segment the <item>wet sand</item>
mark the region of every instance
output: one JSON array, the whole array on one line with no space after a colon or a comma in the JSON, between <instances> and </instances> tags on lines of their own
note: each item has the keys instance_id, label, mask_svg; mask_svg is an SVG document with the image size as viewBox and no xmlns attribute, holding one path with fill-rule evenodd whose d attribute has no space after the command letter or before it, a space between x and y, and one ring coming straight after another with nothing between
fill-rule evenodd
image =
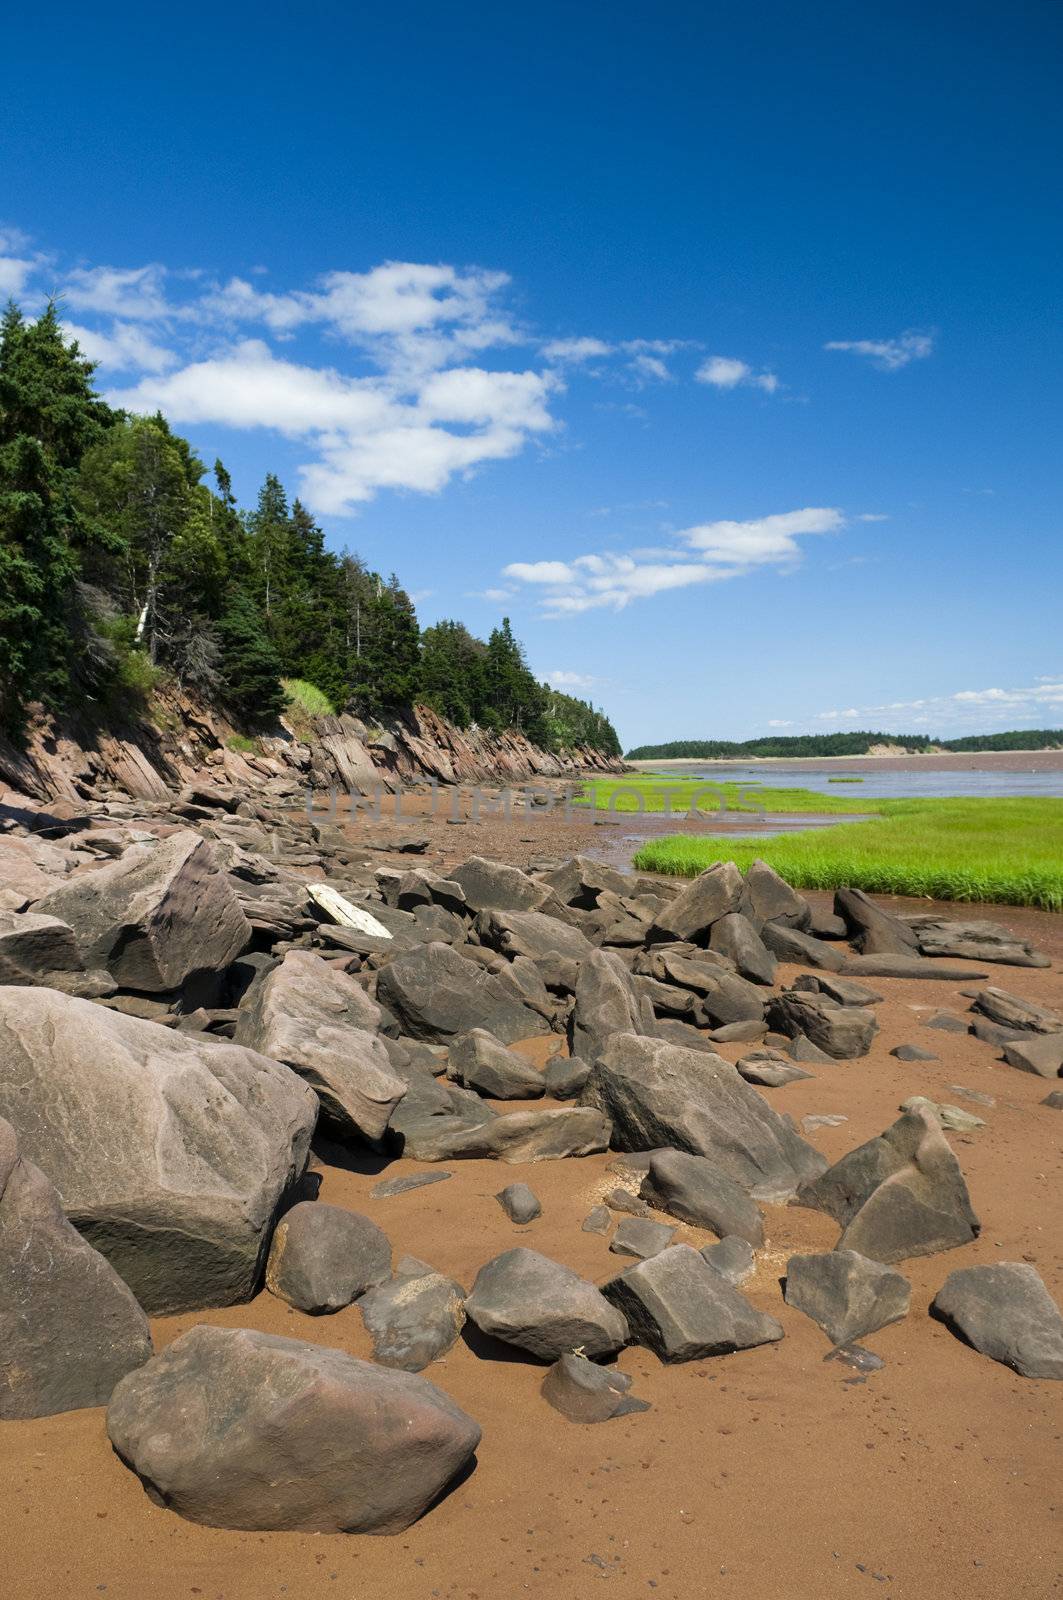
<instances>
[{"instance_id":1,"label":"wet sand","mask_svg":"<svg viewBox=\"0 0 1063 1600\"><path fill-rule=\"evenodd\" d=\"M986 1119L984 1130L950 1137L984 1228L974 1246L900 1265L914 1287L909 1318L862 1341L887 1363L865 1380L826 1356L829 1342L812 1322L782 1302L778 1279L791 1252L832 1248L838 1229L827 1217L798 1208L764 1207L768 1245L745 1293L786 1328L781 1344L670 1368L636 1347L619 1358L651 1412L588 1428L567 1423L539 1397L544 1367L472 1335L425 1372L483 1425L476 1470L409 1532L393 1538L248 1534L197 1527L154 1505L108 1447L102 1409L0 1426L0 1547L7 1590L19 1600L185 1600L317 1600L330 1594L388 1600L581 1600L599 1589L616 1600L800 1600L886 1594L910 1600L1044 1600L1062 1589L1063 1384L1025 1380L965 1347L925 1312L948 1272L976 1261L1034 1261L1056 1301L1063 1301L1063 1114L1039 1105L1052 1085L1003 1065L991 1045L920 1025L929 1008L966 1008L954 984L881 981L880 1031L868 1058L815 1068L816 1077L764 1095L793 1116L836 1111L850 1120L809 1136L831 1160L885 1128L913 1092L964 1105ZM524 1242L602 1283L626 1264L579 1224L599 1195L616 1182L607 1155L527 1166L478 1161L450 1163L450 1180L387 1201L368 1198L381 1160L321 1146L322 1200L366 1211L386 1229L396 1253L413 1252L470 1286L478 1267L497 1252ZM369 1344L356 1306L330 1317L308 1318L263 1293L251 1305L155 1321L159 1347L198 1322L259 1328L369 1355ZM1055 1006L1062 1004L1063 917L1008 907L992 914L1040 944L1054 958L1052 970L991 969L991 981ZM507 1182L527 1180L541 1197L545 1215L525 1230L510 1224L493 1197ZM935 1063L901 1064L887 1053L899 1042L917 1042L941 1057ZM993 1109L962 1100L954 1083L995 1096ZM676 1237L701 1245L712 1236L684 1226ZM391 1171L419 1170L423 1164L402 1160Z\"/></svg>"},{"instance_id":2,"label":"wet sand","mask_svg":"<svg viewBox=\"0 0 1063 1600\"><path fill-rule=\"evenodd\" d=\"M809 768L819 766L836 768L841 772L862 773L920 771L934 768L950 771L1042 772L1063 771L1063 749L1041 751L933 752L907 755L812 757L739 757L718 759L680 758L654 761L638 760L626 763L632 769L645 772L708 767L756 766L767 768L792 766Z\"/></svg>"}]
</instances>

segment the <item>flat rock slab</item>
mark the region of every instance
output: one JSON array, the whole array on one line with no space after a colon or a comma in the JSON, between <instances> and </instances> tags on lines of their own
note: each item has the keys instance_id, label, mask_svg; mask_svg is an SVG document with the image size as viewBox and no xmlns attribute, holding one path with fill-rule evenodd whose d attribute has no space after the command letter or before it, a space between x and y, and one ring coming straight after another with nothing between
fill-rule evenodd
<instances>
[{"instance_id":1,"label":"flat rock slab","mask_svg":"<svg viewBox=\"0 0 1063 1600\"><path fill-rule=\"evenodd\" d=\"M792 1256L787 1265L785 1300L815 1320L835 1345L845 1345L904 1318L910 1308L911 1285L901 1274L853 1251L840 1249L822 1254Z\"/></svg>"},{"instance_id":2,"label":"flat rock slab","mask_svg":"<svg viewBox=\"0 0 1063 1600\"><path fill-rule=\"evenodd\" d=\"M977 991L972 1002L972 1010L999 1026L1033 1034L1056 1035L1063 1033L1063 1015L996 986L988 986Z\"/></svg>"},{"instance_id":3,"label":"flat rock slab","mask_svg":"<svg viewBox=\"0 0 1063 1600\"><path fill-rule=\"evenodd\" d=\"M522 1002L502 979L458 954L450 945L435 941L396 959L380 970L377 992L380 1003L399 1019L403 1032L418 1040L443 1043L473 1028L484 1028L504 1045L550 1032L550 1024L541 1014Z\"/></svg>"},{"instance_id":4,"label":"flat rock slab","mask_svg":"<svg viewBox=\"0 0 1063 1600\"><path fill-rule=\"evenodd\" d=\"M753 1248L744 1238L729 1235L710 1245L703 1247L700 1252L707 1264L735 1287L739 1287L755 1274L756 1266Z\"/></svg>"},{"instance_id":5,"label":"flat rock slab","mask_svg":"<svg viewBox=\"0 0 1063 1600\"><path fill-rule=\"evenodd\" d=\"M910 1044L902 1044L895 1047L889 1052L891 1056L903 1062L911 1063L936 1061L940 1059L937 1055L918 1046Z\"/></svg>"},{"instance_id":6,"label":"flat rock slab","mask_svg":"<svg viewBox=\"0 0 1063 1600\"><path fill-rule=\"evenodd\" d=\"M945 1103L937 1103L924 1096L912 1096L901 1103L899 1109L904 1112L921 1108L926 1110L943 1128L958 1132L971 1132L986 1126L983 1119L956 1106Z\"/></svg>"},{"instance_id":7,"label":"flat rock slab","mask_svg":"<svg viewBox=\"0 0 1063 1600\"><path fill-rule=\"evenodd\" d=\"M274 1234L266 1266L266 1285L271 1293L305 1313L317 1315L338 1311L375 1286L385 1282L391 1276L391 1246L385 1234L373 1221L359 1213L317 1202L302 1202L291 1208L279 1222Z\"/></svg>"},{"instance_id":8,"label":"flat rock slab","mask_svg":"<svg viewBox=\"0 0 1063 1600\"><path fill-rule=\"evenodd\" d=\"M795 965L808 966L833 972L839 971L845 959L844 952L830 944L798 929L768 922L763 928L761 937L768 950L780 961Z\"/></svg>"},{"instance_id":9,"label":"flat rock slab","mask_svg":"<svg viewBox=\"0 0 1063 1600\"><path fill-rule=\"evenodd\" d=\"M284 1066L225 1040L182 1034L47 989L3 988L0 992L0 1111L16 1128L21 1153L49 1177L71 1222L108 1260L149 1313L176 1312L244 1302L256 1292L277 1209L305 1171L319 1104L307 1086Z\"/></svg>"},{"instance_id":10,"label":"flat rock slab","mask_svg":"<svg viewBox=\"0 0 1063 1600\"><path fill-rule=\"evenodd\" d=\"M584 1090L583 1104L599 1107L612 1122L614 1146L636 1152L668 1147L713 1158L723 1173L757 1199L782 1200L792 1195L801 1183L819 1175L824 1165L822 1156L806 1143L728 1063L716 1055L696 1052L659 1040L617 1034L600 1057Z\"/></svg>"},{"instance_id":11,"label":"flat rock slab","mask_svg":"<svg viewBox=\"0 0 1063 1600\"><path fill-rule=\"evenodd\" d=\"M931 1313L975 1349L1028 1378L1063 1380L1063 1318L1034 1266L1022 1263L997 1263L958 1270L950 1274L931 1305Z\"/></svg>"},{"instance_id":12,"label":"flat rock slab","mask_svg":"<svg viewBox=\"0 0 1063 1600\"><path fill-rule=\"evenodd\" d=\"M518 1347L539 1358L554 1361L567 1352L580 1351L591 1357L610 1356L629 1340L625 1318L595 1286L570 1269L534 1251L518 1247L494 1258L481 1268L465 1306L468 1317L484 1333Z\"/></svg>"},{"instance_id":13,"label":"flat rock slab","mask_svg":"<svg viewBox=\"0 0 1063 1600\"><path fill-rule=\"evenodd\" d=\"M796 1064L777 1057L766 1057L749 1056L738 1061L737 1070L745 1081L756 1086L776 1088L805 1079L810 1079L815 1075Z\"/></svg>"},{"instance_id":14,"label":"flat rock slab","mask_svg":"<svg viewBox=\"0 0 1063 1600\"><path fill-rule=\"evenodd\" d=\"M796 992L816 992L824 994L839 1004L866 1007L882 1001L884 997L881 992L850 978L846 978L834 973L815 972L800 974L790 987Z\"/></svg>"},{"instance_id":15,"label":"flat rock slab","mask_svg":"<svg viewBox=\"0 0 1063 1600\"><path fill-rule=\"evenodd\" d=\"M847 958L841 970L842 976L860 979L868 977L887 977L918 980L963 982L988 976L968 963L964 965L914 954L880 954L857 954Z\"/></svg>"},{"instance_id":16,"label":"flat rock slab","mask_svg":"<svg viewBox=\"0 0 1063 1600\"><path fill-rule=\"evenodd\" d=\"M465 1324L465 1292L461 1285L408 1256L400 1262L394 1279L368 1291L357 1303L373 1343L373 1359L385 1366L417 1373L444 1355L455 1344Z\"/></svg>"},{"instance_id":17,"label":"flat rock slab","mask_svg":"<svg viewBox=\"0 0 1063 1600\"><path fill-rule=\"evenodd\" d=\"M509 1049L483 1028L474 1028L453 1038L450 1044L446 1076L462 1086L494 1099L529 1099L543 1096L545 1088L544 1076L526 1058Z\"/></svg>"},{"instance_id":18,"label":"flat rock slab","mask_svg":"<svg viewBox=\"0 0 1063 1600\"><path fill-rule=\"evenodd\" d=\"M571 1422L587 1424L601 1423L615 1417L649 1409L649 1405L628 1395L632 1379L620 1371L601 1367L579 1355L569 1353L562 1356L546 1373L540 1391L544 1399Z\"/></svg>"},{"instance_id":19,"label":"flat rock slab","mask_svg":"<svg viewBox=\"0 0 1063 1600\"><path fill-rule=\"evenodd\" d=\"M622 1312L630 1328L632 1342L646 1345L663 1361L678 1362L729 1353L783 1338L783 1329L774 1319L756 1310L723 1276L706 1263L698 1251L683 1245L674 1245L659 1254L628 1269L602 1287L602 1293Z\"/></svg>"},{"instance_id":20,"label":"flat rock slab","mask_svg":"<svg viewBox=\"0 0 1063 1600\"><path fill-rule=\"evenodd\" d=\"M745 1189L723 1172L715 1161L703 1156L669 1149L651 1152L649 1170L641 1188L641 1196L655 1207L695 1226L709 1229L722 1238L729 1235L738 1237L759 1248L764 1242L763 1221L758 1208Z\"/></svg>"},{"instance_id":21,"label":"flat rock slab","mask_svg":"<svg viewBox=\"0 0 1063 1600\"><path fill-rule=\"evenodd\" d=\"M609 1247L611 1252L644 1260L653 1257L671 1245L676 1232L676 1228L647 1217L625 1217L619 1224Z\"/></svg>"},{"instance_id":22,"label":"flat rock slab","mask_svg":"<svg viewBox=\"0 0 1063 1600\"><path fill-rule=\"evenodd\" d=\"M149 1322L128 1287L104 1258L86 1242L65 1217L53 1185L35 1165L19 1155L14 1127L0 1118L0 1420L35 1417L106 1404L117 1381L152 1357Z\"/></svg>"},{"instance_id":23,"label":"flat rock slab","mask_svg":"<svg viewBox=\"0 0 1063 1600\"><path fill-rule=\"evenodd\" d=\"M452 1173L445 1171L426 1172L406 1174L383 1180L375 1185L370 1191L370 1198L375 1199L390 1198L435 1183L447 1180L452 1177Z\"/></svg>"},{"instance_id":24,"label":"flat rock slab","mask_svg":"<svg viewBox=\"0 0 1063 1600\"><path fill-rule=\"evenodd\" d=\"M924 1108L907 1112L881 1135L850 1152L818 1179L802 1188L797 1203L827 1212L844 1228L837 1248L852 1250L874 1261L888 1263L962 1246L977 1237L980 1229L960 1167L936 1120Z\"/></svg>"},{"instance_id":25,"label":"flat rock slab","mask_svg":"<svg viewBox=\"0 0 1063 1600\"><path fill-rule=\"evenodd\" d=\"M141 1478L153 1500L193 1522L230 1529L324 1533L401 1533L426 1510L473 1457L480 1438L480 1427L445 1394L423 1378L354 1359L341 1351L245 1329L225 1329L200 1325L118 1384L107 1412L108 1433L117 1453Z\"/></svg>"},{"instance_id":26,"label":"flat rock slab","mask_svg":"<svg viewBox=\"0 0 1063 1600\"><path fill-rule=\"evenodd\" d=\"M1008 1064L1021 1070L1049 1079L1058 1077L1063 1071L1063 1032L1055 1034L1041 1034L1018 1041L1003 1044L1003 1055Z\"/></svg>"}]
</instances>

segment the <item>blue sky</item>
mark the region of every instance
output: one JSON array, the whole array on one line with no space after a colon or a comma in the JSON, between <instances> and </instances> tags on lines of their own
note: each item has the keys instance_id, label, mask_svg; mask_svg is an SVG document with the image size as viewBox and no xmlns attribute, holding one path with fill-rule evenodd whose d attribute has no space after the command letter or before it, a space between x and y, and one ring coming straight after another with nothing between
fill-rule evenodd
<instances>
[{"instance_id":1,"label":"blue sky","mask_svg":"<svg viewBox=\"0 0 1063 1600\"><path fill-rule=\"evenodd\" d=\"M0 163L0 286L31 310L58 289L66 321L100 362L99 385L126 405L164 410L209 461L222 455L246 504L269 468L312 505L333 543L401 576L426 622L455 614L483 634L508 612L537 672L606 706L625 742L857 727L949 733L1062 722L1059 274L1062 14L1055 4L727 4L346 7L341 5L81 8L61 2L49 9L47 39L26 9L7 21L0 75L5 131Z\"/></svg>"}]
</instances>

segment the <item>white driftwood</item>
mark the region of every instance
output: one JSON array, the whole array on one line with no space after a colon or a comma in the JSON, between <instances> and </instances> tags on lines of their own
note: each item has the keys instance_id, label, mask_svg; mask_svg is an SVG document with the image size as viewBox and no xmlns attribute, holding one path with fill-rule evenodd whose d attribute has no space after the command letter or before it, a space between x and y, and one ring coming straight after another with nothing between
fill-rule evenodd
<instances>
[{"instance_id":1,"label":"white driftwood","mask_svg":"<svg viewBox=\"0 0 1063 1600\"><path fill-rule=\"evenodd\" d=\"M343 896L326 884L309 884L306 889L312 901L335 923L371 935L386 939L392 938L391 932L367 911L354 905Z\"/></svg>"}]
</instances>

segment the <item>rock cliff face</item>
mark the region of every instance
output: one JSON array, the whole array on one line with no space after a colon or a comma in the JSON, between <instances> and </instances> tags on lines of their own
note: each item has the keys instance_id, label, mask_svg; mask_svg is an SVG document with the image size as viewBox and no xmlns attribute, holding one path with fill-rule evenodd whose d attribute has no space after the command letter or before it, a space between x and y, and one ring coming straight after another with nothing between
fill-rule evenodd
<instances>
[{"instance_id":1,"label":"rock cliff face","mask_svg":"<svg viewBox=\"0 0 1063 1600\"><path fill-rule=\"evenodd\" d=\"M377 783L391 790L405 783L434 778L443 783L504 783L569 776L588 771L623 771L622 761L585 746L556 754L539 748L518 732L491 734L478 729L460 730L421 705L372 730L354 716L322 717L297 730L284 720L245 752L232 724L183 693L167 692L157 703L157 721L136 720L123 727L97 728L82 719L53 717L43 713L34 718L25 747L20 750L0 735L0 783L41 801L92 799L117 790L137 799L153 800L198 783L221 782L247 789L264 780L289 779L318 788L371 793Z\"/></svg>"}]
</instances>

